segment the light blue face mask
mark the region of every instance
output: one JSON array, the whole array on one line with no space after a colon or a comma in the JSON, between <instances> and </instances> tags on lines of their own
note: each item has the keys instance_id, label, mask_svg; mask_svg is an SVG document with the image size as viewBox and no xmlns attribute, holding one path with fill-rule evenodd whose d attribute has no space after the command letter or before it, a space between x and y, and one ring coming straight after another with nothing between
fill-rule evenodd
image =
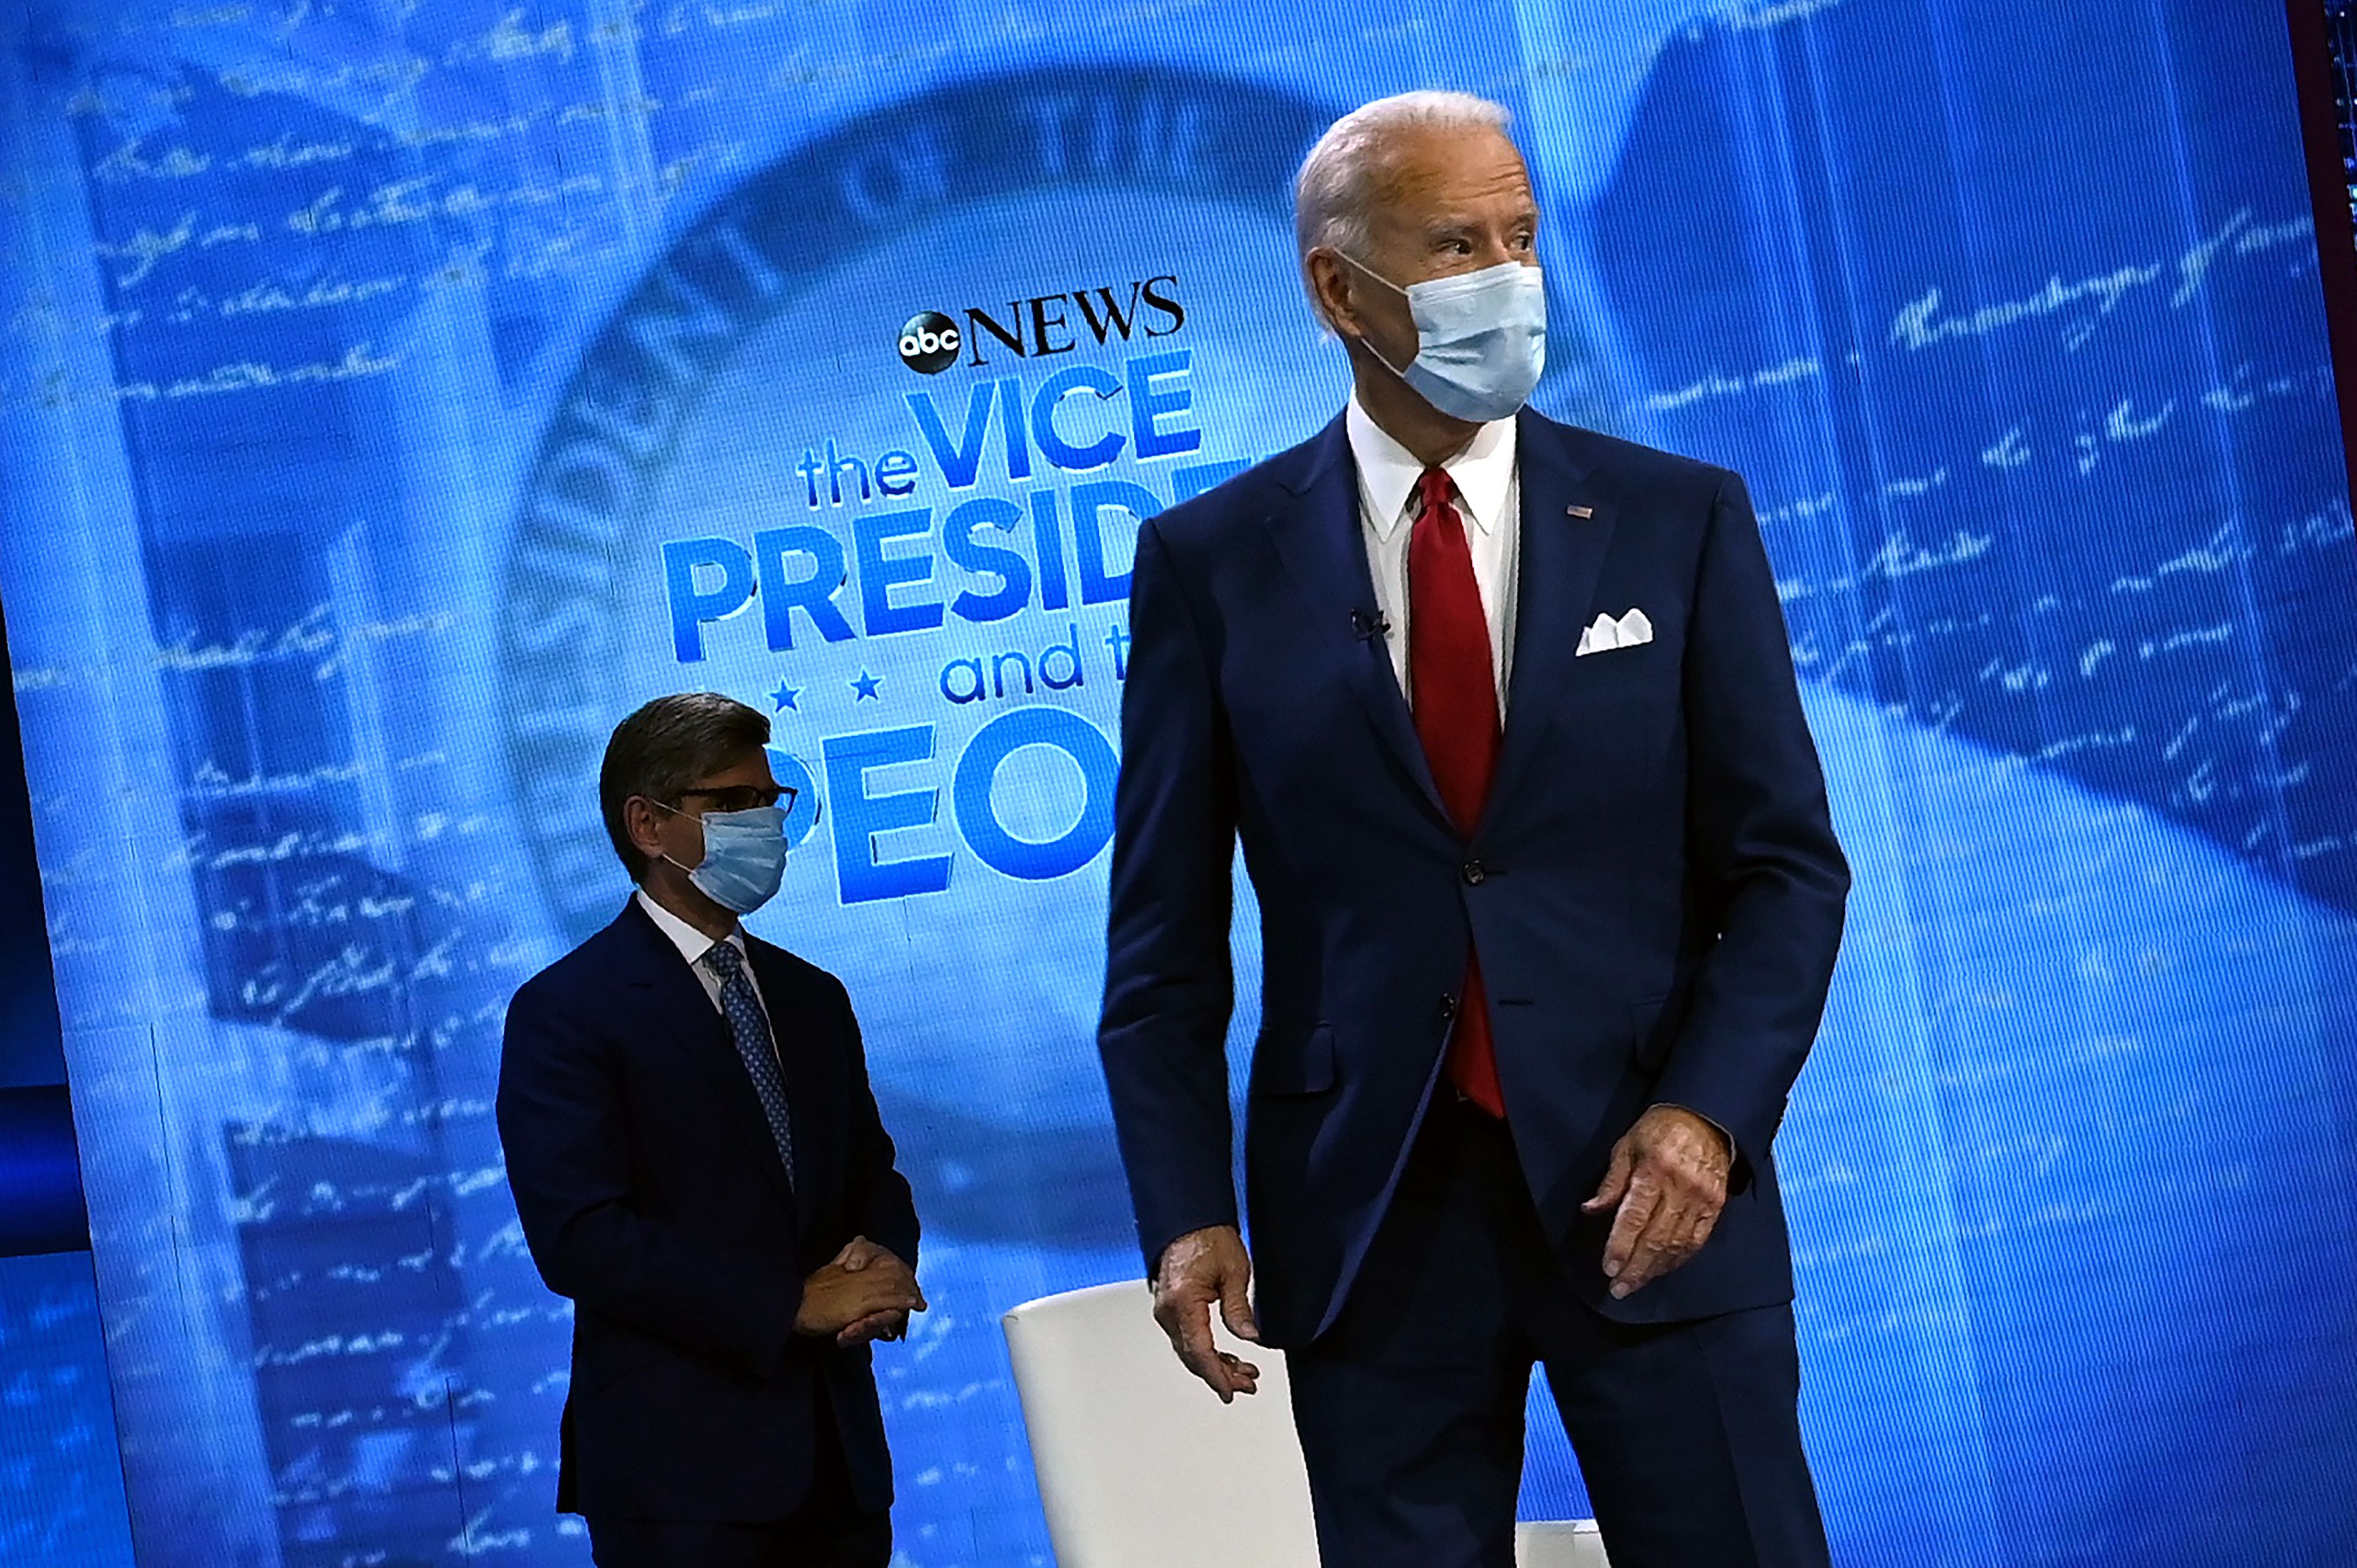
<instances>
[{"instance_id":1,"label":"light blue face mask","mask_svg":"<svg viewBox=\"0 0 2357 1568\"><path fill-rule=\"evenodd\" d=\"M787 812L783 807L776 805L701 814L705 854L696 867L684 867L693 885L720 906L741 916L754 912L772 897L780 885L789 848L784 833ZM664 809L677 814L687 814L667 805Z\"/></svg>"},{"instance_id":2,"label":"light blue face mask","mask_svg":"<svg viewBox=\"0 0 2357 1568\"><path fill-rule=\"evenodd\" d=\"M1400 286L1344 252L1336 252L1368 276L1406 296L1418 334L1418 351L1406 368L1394 367L1368 343L1369 352L1441 413L1471 423L1486 423L1510 416L1525 403L1544 371L1545 353L1545 301L1541 269L1512 262L1473 272Z\"/></svg>"}]
</instances>

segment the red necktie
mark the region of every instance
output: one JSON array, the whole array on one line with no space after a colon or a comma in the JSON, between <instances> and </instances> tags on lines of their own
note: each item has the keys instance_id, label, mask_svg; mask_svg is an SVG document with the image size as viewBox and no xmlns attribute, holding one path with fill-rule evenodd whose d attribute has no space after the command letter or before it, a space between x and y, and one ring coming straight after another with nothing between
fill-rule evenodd
<instances>
[{"instance_id":1,"label":"red necktie","mask_svg":"<svg viewBox=\"0 0 2357 1568\"><path fill-rule=\"evenodd\" d=\"M1408 547L1408 664L1415 725L1439 793L1462 837L1469 841L1480 820L1501 748L1501 739L1491 639L1462 520L1452 501L1453 485L1444 470L1433 467L1421 478L1422 509L1414 525ZM1478 952L1471 954L1446 1067L1451 1081L1467 1098L1495 1118L1505 1115Z\"/></svg>"}]
</instances>

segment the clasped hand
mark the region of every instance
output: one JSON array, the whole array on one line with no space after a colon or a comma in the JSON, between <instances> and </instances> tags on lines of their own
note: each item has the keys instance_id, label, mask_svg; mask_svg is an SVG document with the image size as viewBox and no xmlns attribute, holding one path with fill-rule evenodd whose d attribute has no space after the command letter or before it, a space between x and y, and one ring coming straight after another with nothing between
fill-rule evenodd
<instances>
[{"instance_id":1,"label":"clasped hand","mask_svg":"<svg viewBox=\"0 0 2357 1568\"><path fill-rule=\"evenodd\" d=\"M910 1313L926 1310L927 1303L909 1265L893 1252L862 1236L846 1244L830 1262L812 1273L806 1281L794 1326L795 1333L813 1337L831 1337L840 1348L880 1339L898 1339L905 1335Z\"/></svg>"}]
</instances>

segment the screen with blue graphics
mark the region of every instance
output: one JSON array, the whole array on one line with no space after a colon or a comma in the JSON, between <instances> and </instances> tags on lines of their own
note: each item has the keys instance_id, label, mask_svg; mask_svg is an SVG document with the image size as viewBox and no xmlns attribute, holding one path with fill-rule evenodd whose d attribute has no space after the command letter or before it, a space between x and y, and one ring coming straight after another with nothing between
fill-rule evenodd
<instances>
[{"instance_id":1,"label":"screen with blue graphics","mask_svg":"<svg viewBox=\"0 0 2357 1568\"><path fill-rule=\"evenodd\" d=\"M552 1508L570 1320L524 1254L490 1114L503 1007L519 983L616 913L627 886L598 827L593 778L610 725L651 694L709 687L772 714L779 776L801 788L785 891L751 925L844 977L926 1222L929 1315L877 1359L899 1477L899 1562L931 1568L1051 1561L996 1319L1022 1300L1139 1271L1092 1039L1136 521L1315 432L1341 406L1346 366L1304 307L1291 252L1290 172L1336 113L1389 91L1450 85L1507 103L1540 194L1551 332L1542 410L1741 469L1757 501L1857 891L1829 1016L1779 1144L1798 1259L1806 1433L1845 1564L2315 1564L2356 1552L2357 571L2283 8L2273 0L1553 0L914 5L897 0L31 0L0 13L0 573L135 1536L146 1565L586 1564L587 1540ZM1559 1425L1534 1419L1525 1516L1587 1511ZM1235 1082L1254 1038L1257 934L1240 883Z\"/></svg>"}]
</instances>

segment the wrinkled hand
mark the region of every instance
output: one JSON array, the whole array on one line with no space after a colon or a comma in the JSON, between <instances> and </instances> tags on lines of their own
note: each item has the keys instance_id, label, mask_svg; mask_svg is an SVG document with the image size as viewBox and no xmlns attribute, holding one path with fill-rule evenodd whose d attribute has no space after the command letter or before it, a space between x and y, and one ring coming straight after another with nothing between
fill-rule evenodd
<instances>
[{"instance_id":1,"label":"wrinkled hand","mask_svg":"<svg viewBox=\"0 0 2357 1568\"><path fill-rule=\"evenodd\" d=\"M909 1313L926 1310L927 1304L909 1267L894 1253L862 1236L846 1244L833 1260L808 1277L794 1326L797 1333L813 1337L833 1337L838 1347L848 1348L879 1338L896 1338L905 1332Z\"/></svg>"},{"instance_id":2,"label":"wrinkled hand","mask_svg":"<svg viewBox=\"0 0 2357 1568\"><path fill-rule=\"evenodd\" d=\"M894 1308L873 1313L845 1326L836 1335L837 1347L847 1348L877 1340L899 1340L907 1335L911 1310L906 1308ZM860 1235L844 1246L832 1262L847 1272L857 1273L881 1262L909 1276L909 1285L914 1286L913 1275L903 1261L888 1249ZM914 1310L927 1309L920 1293Z\"/></svg>"},{"instance_id":3,"label":"wrinkled hand","mask_svg":"<svg viewBox=\"0 0 2357 1568\"><path fill-rule=\"evenodd\" d=\"M1218 1348L1212 1337L1209 1308L1217 1302L1228 1328L1240 1338L1256 1341L1260 1336L1247 1299L1252 1266L1239 1230L1231 1225L1195 1230L1174 1240L1162 1253L1154 1278L1154 1313L1183 1364L1227 1403L1238 1393L1256 1393L1259 1368Z\"/></svg>"},{"instance_id":4,"label":"wrinkled hand","mask_svg":"<svg viewBox=\"0 0 2357 1568\"><path fill-rule=\"evenodd\" d=\"M1683 1108L1659 1104L1649 1108L1613 1148L1605 1179L1582 1210L1591 1213L1620 1205L1603 1252L1602 1264L1615 1299L1622 1298L1686 1262L1707 1240L1726 1201L1732 1154L1726 1137L1708 1120Z\"/></svg>"}]
</instances>

